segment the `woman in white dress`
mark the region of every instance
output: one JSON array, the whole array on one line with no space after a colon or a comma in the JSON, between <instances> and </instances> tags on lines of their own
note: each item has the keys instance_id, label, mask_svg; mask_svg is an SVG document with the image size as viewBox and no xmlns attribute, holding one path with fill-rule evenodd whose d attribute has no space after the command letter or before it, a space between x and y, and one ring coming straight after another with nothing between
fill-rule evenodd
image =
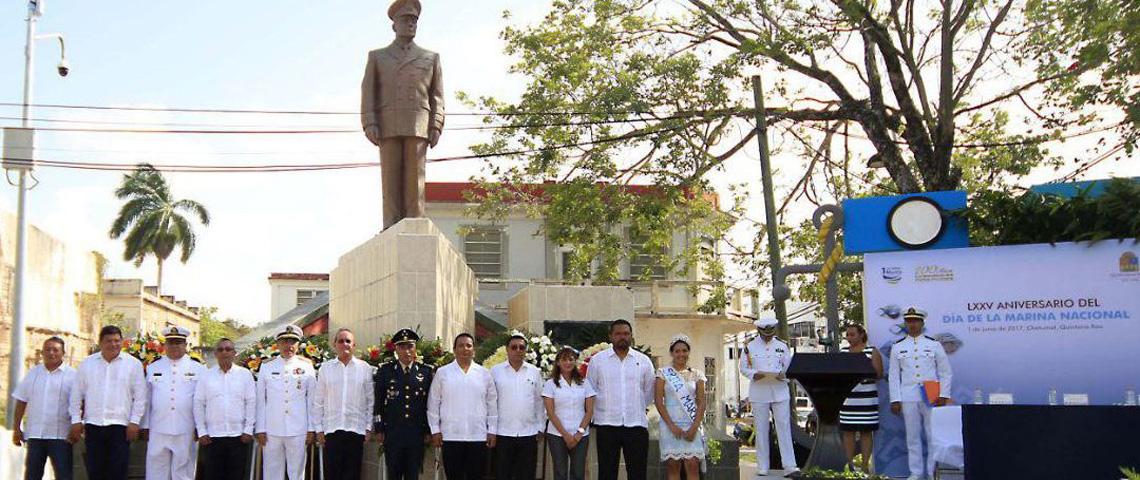
<instances>
[{"instance_id":1,"label":"woman in white dress","mask_svg":"<svg viewBox=\"0 0 1140 480\"><path fill-rule=\"evenodd\" d=\"M702 372L689 367L690 339L684 335L677 335L670 342L671 365L657 370L655 386L655 404L660 417L660 446L661 460L667 465L668 480L679 480L682 467L686 472L686 478L697 479L706 453L704 436L701 427L701 420L704 416L706 405L704 390L706 378Z\"/></svg>"}]
</instances>

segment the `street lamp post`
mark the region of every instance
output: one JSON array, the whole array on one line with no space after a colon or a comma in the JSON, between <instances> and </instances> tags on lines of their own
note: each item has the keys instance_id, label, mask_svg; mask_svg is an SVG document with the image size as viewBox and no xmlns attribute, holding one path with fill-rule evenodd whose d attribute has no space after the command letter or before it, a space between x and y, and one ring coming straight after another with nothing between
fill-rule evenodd
<instances>
[{"instance_id":1,"label":"street lamp post","mask_svg":"<svg viewBox=\"0 0 1140 480\"><path fill-rule=\"evenodd\" d=\"M26 214L27 180L34 163L34 132L30 127L30 114L32 106L34 55L35 40L53 38L58 40L61 48L61 61L57 70L61 76L66 76L69 70L66 60L63 35L59 34L36 35L36 22L43 12L44 0L29 0L28 7L23 94L21 118L21 133L27 144L18 150L26 153L26 158L17 157L8 159L3 163L6 169L17 171L18 179L16 185L18 190L17 207L17 231L12 306L12 324L9 363L8 392L7 399L11 396L24 373L24 363L26 355L26 330L24 318L27 252L27 225ZM12 428L15 402L8 401L7 410L8 428Z\"/></svg>"}]
</instances>

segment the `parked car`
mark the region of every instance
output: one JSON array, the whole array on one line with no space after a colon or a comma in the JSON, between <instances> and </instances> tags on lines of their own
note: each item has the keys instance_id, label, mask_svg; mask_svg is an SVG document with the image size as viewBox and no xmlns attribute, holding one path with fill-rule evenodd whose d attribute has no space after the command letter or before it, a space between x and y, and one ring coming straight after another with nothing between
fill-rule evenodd
<instances>
[{"instance_id":1,"label":"parked car","mask_svg":"<svg viewBox=\"0 0 1140 480\"><path fill-rule=\"evenodd\" d=\"M814 435L818 425L818 418L811 400L805 396L798 396L794 398L794 412L797 425L804 428L807 433Z\"/></svg>"}]
</instances>

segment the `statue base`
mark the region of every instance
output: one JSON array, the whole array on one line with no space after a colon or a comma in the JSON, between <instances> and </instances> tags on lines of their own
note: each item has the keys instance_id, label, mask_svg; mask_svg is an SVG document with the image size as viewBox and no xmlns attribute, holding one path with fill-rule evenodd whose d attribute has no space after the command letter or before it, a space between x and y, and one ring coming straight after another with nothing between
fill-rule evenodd
<instances>
[{"instance_id":1,"label":"statue base","mask_svg":"<svg viewBox=\"0 0 1140 480\"><path fill-rule=\"evenodd\" d=\"M416 329L424 339L442 338L446 344L460 332L474 333L474 302L478 288L473 271L466 265L464 257L428 218L408 218L399 222L341 256L330 276L329 334L340 328L350 328L355 332L357 345L361 347L377 343L384 337L402 328Z\"/></svg>"}]
</instances>

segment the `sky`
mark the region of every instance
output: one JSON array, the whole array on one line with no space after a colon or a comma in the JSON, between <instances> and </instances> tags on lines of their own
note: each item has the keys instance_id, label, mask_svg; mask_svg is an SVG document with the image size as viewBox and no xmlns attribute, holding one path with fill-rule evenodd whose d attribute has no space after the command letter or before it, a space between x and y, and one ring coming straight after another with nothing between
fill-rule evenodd
<instances>
[{"instance_id":1,"label":"sky","mask_svg":"<svg viewBox=\"0 0 1140 480\"><path fill-rule=\"evenodd\" d=\"M393 38L385 0L322 2L308 0L165 2L96 2L77 0L48 0L38 33L63 32L71 71L65 79L55 74L59 51L54 41L37 41L33 103L168 108L218 108L347 112L343 115L309 116L233 114L229 115L37 109L32 118L124 123L104 126L192 128L203 125L260 128L348 128L353 132L318 135L170 135L111 133L39 132L37 158L66 161L211 165L376 162L376 149L358 132L359 86L367 51L387 45ZM167 173L175 195L204 203L212 215L210 226L199 229L198 247L187 265L170 258L164 268L163 290L196 306L218 306L221 314L253 325L268 320L270 302L267 278L270 272L329 272L341 254L376 234L381 227L379 169L360 169L324 172L236 174ZM458 114L472 110L456 101L456 91L514 99L525 85L525 78L506 73L513 60L504 54L499 32L509 24L529 24L541 20L550 2L543 0L425 0L416 42L441 54L449 114L448 127L474 126L478 119ZM100 251L111 260L109 276L155 279L155 264L150 259L139 269L121 259L122 245L106 233L120 205L112 193L123 173L39 168L35 174L38 184L28 195L28 222L76 248ZM10 1L0 4L0 103L21 101L26 3ZM759 187L760 170L755 148L745 148L712 181L725 196L731 182L756 192L747 204L750 218L763 218ZM428 164L427 181L464 181L483 170L485 160ZM468 146L485 138L477 132L448 131L428 158L468 154ZM1106 162L1086 178L1140 174L1136 163ZM796 160L775 158L778 184L794 182ZM8 186L0 195L0 209L15 212L16 189ZM17 126L18 108L0 106L0 126Z\"/></svg>"}]
</instances>

